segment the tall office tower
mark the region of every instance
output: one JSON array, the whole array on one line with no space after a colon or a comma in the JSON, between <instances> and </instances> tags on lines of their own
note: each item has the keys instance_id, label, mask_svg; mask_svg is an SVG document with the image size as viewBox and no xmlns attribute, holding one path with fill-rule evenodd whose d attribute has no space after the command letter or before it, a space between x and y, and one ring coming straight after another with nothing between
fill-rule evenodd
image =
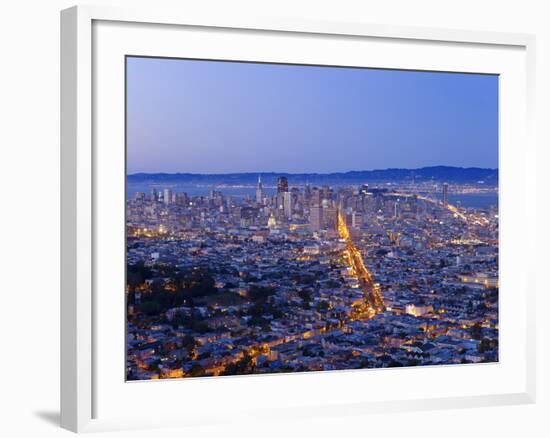
<instances>
[{"instance_id":1,"label":"tall office tower","mask_svg":"<svg viewBox=\"0 0 550 438\"><path fill-rule=\"evenodd\" d=\"M152 188L151 191L150 196L150 200L153 201L157 201L158 199L158 194L156 188Z\"/></svg>"},{"instance_id":2,"label":"tall office tower","mask_svg":"<svg viewBox=\"0 0 550 438\"><path fill-rule=\"evenodd\" d=\"M134 200L138 201L142 201L145 200L145 193L143 192L135 192L134 195Z\"/></svg>"},{"instance_id":3,"label":"tall office tower","mask_svg":"<svg viewBox=\"0 0 550 438\"><path fill-rule=\"evenodd\" d=\"M318 188L314 187L311 194L310 201L310 205L313 206L320 206L321 204L321 193Z\"/></svg>"},{"instance_id":4,"label":"tall office tower","mask_svg":"<svg viewBox=\"0 0 550 438\"><path fill-rule=\"evenodd\" d=\"M333 190L331 187L327 186L323 186L321 190L321 199L324 200L332 201L333 197Z\"/></svg>"},{"instance_id":5,"label":"tall office tower","mask_svg":"<svg viewBox=\"0 0 550 438\"><path fill-rule=\"evenodd\" d=\"M298 213L303 214L303 212L302 208L304 204L304 195L302 191L297 187L293 187L290 191L292 198L292 212L294 213Z\"/></svg>"},{"instance_id":6,"label":"tall office tower","mask_svg":"<svg viewBox=\"0 0 550 438\"><path fill-rule=\"evenodd\" d=\"M218 207L222 206L223 204L223 195L221 191L213 190L212 189L210 197L211 205Z\"/></svg>"},{"instance_id":7,"label":"tall office tower","mask_svg":"<svg viewBox=\"0 0 550 438\"><path fill-rule=\"evenodd\" d=\"M446 208L448 205L448 185L449 184L445 183L443 185L443 204Z\"/></svg>"},{"instance_id":8,"label":"tall office tower","mask_svg":"<svg viewBox=\"0 0 550 438\"><path fill-rule=\"evenodd\" d=\"M413 213L417 213L418 201L418 196L419 195L415 194L410 198L409 197L408 205L409 203L409 208Z\"/></svg>"},{"instance_id":9,"label":"tall office tower","mask_svg":"<svg viewBox=\"0 0 550 438\"><path fill-rule=\"evenodd\" d=\"M375 202L374 200L375 207L375 211L377 212L381 212L384 208L385 204L384 199L382 194L378 193L375 196Z\"/></svg>"},{"instance_id":10,"label":"tall office tower","mask_svg":"<svg viewBox=\"0 0 550 438\"><path fill-rule=\"evenodd\" d=\"M400 213L400 207L399 198L394 204L394 217L397 218L399 217Z\"/></svg>"},{"instance_id":11,"label":"tall office tower","mask_svg":"<svg viewBox=\"0 0 550 438\"><path fill-rule=\"evenodd\" d=\"M318 231L322 229L323 227L323 211L322 207L318 206L315 206L310 208L310 229L313 231Z\"/></svg>"},{"instance_id":12,"label":"tall office tower","mask_svg":"<svg viewBox=\"0 0 550 438\"><path fill-rule=\"evenodd\" d=\"M348 227L352 227L352 212L348 210L343 212L343 218L345 222Z\"/></svg>"},{"instance_id":13,"label":"tall office tower","mask_svg":"<svg viewBox=\"0 0 550 438\"><path fill-rule=\"evenodd\" d=\"M367 210L368 198L369 197L368 190L368 184L364 184L359 188L357 196L357 208L358 210L363 212Z\"/></svg>"},{"instance_id":14,"label":"tall office tower","mask_svg":"<svg viewBox=\"0 0 550 438\"><path fill-rule=\"evenodd\" d=\"M341 208L346 208L350 207L349 200L349 199L353 197L353 193L350 189L346 188L342 188L338 190L337 198L338 206Z\"/></svg>"},{"instance_id":15,"label":"tall office tower","mask_svg":"<svg viewBox=\"0 0 550 438\"><path fill-rule=\"evenodd\" d=\"M247 226L253 223L258 214L258 210L257 208L247 207L242 207L241 210L241 222L242 224L245 219Z\"/></svg>"},{"instance_id":16,"label":"tall office tower","mask_svg":"<svg viewBox=\"0 0 550 438\"><path fill-rule=\"evenodd\" d=\"M337 230L338 218L338 211L336 207L331 206L323 208L322 218L323 216L323 225L329 230L333 231Z\"/></svg>"},{"instance_id":17,"label":"tall office tower","mask_svg":"<svg viewBox=\"0 0 550 438\"><path fill-rule=\"evenodd\" d=\"M187 194L184 192L177 192L175 197L176 199L175 203L180 206L184 206L187 205L188 201Z\"/></svg>"},{"instance_id":18,"label":"tall office tower","mask_svg":"<svg viewBox=\"0 0 550 438\"><path fill-rule=\"evenodd\" d=\"M256 203L259 204L263 204L263 196L264 198L263 191L263 186L261 181L261 177L259 174L258 179L258 181L256 191Z\"/></svg>"},{"instance_id":19,"label":"tall office tower","mask_svg":"<svg viewBox=\"0 0 550 438\"><path fill-rule=\"evenodd\" d=\"M308 184L306 184L304 190L304 198L305 204L309 204L311 197L312 193L311 190L311 186Z\"/></svg>"},{"instance_id":20,"label":"tall office tower","mask_svg":"<svg viewBox=\"0 0 550 438\"><path fill-rule=\"evenodd\" d=\"M362 227L363 223L363 214L355 211L352 214L352 227L358 229L359 229Z\"/></svg>"},{"instance_id":21,"label":"tall office tower","mask_svg":"<svg viewBox=\"0 0 550 438\"><path fill-rule=\"evenodd\" d=\"M277 180L277 192L279 193L288 192L289 187L287 178L283 176L280 176Z\"/></svg>"},{"instance_id":22,"label":"tall office tower","mask_svg":"<svg viewBox=\"0 0 550 438\"><path fill-rule=\"evenodd\" d=\"M279 210L283 210L284 208L284 192L280 192L282 193L277 193L274 197L274 204L276 209Z\"/></svg>"},{"instance_id":23,"label":"tall office tower","mask_svg":"<svg viewBox=\"0 0 550 438\"><path fill-rule=\"evenodd\" d=\"M284 214L286 218L291 218L292 216L294 203L293 202L293 198L291 193L287 191L282 193L283 197L283 202Z\"/></svg>"},{"instance_id":24,"label":"tall office tower","mask_svg":"<svg viewBox=\"0 0 550 438\"><path fill-rule=\"evenodd\" d=\"M165 204L171 204L172 200L172 190L168 188L165 188L164 190L164 194L163 199Z\"/></svg>"}]
</instances>

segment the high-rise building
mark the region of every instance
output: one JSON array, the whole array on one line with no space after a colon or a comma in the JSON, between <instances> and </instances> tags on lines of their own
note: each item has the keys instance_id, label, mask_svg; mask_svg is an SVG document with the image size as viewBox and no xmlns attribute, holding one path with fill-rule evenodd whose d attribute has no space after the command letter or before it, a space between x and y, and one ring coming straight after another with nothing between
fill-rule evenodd
<instances>
[{"instance_id":1,"label":"high-rise building","mask_svg":"<svg viewBox=\"0 0 550 438\"><path fill-rule=\"evenodd\" d=\"M408 203L409 208L412 213L417 213L418 201L418 196L419 195L415 194L413 196L409 198Z\"/></svg>"},{"instance_id":2,"label":"high-rise building","mask_svg":"<svg viewBox=\"0 0 550 438\"><path fill-rule=\"evenodd\" d=\"M241 210L241 219L246 219L252 221L258 216L258 209L250 207L242 207Z\"/></svg>"},{"instance_id":3,"label":"high-rise building","mask_svg":"<svg viewBox=\"0 0 550 438\"><path fill-rule=\"evenodd\" d=\"M322 209L323 226L329 230L333 231L337 230L338 218L338 212L337 207L329 206Z\"/></svg>"},{"instance_id":4,"label":"high-rise building","mask_svg":"<svg viewBox=\"0 0 550 438\"><path fill-rule=\"evenodd\" d=\"M383 211L385 206L385 202L382 194L380 193L376 193L374 196L374 201L375 211L378 213Z\"/></svg>"},{"instance_id":5,"label":"high-rise building","mask_svg":"<svg viewBox=\"0 0 550 438\"><path fill-rule=\"evenodd\" d=\"M212 190L210 196L210 201L213 206L219 207L224 204L222 203L224 202L223 197L223 193L220 191L216 190Z\"/></svg>"},{"instance_id":6,"label":"high-rise building","mask_svg":"<svg viewBox=\"0 0 550 438\"><path fill-rule=\"evenodd\" d=\"M310 208L310 227L312 231L318 231L322 229L323 227L323 208L319 206L314 206Z\"/></svg>"},{"instance_id":7,"label":"high-rise building","mask_svg":"<svg viewBox=\"0 0 550 438\"><path fill-rule=\"evenodd\" d=\"M321 189L321 200L332 201L333 195L333 190L331 187L324 185Z\"/></svg>"},{"instance_id":8,"label":"high-rise building","mask_svg":"<svg viewBox=\"0 0 550 438\"><path fill-rule=\"evenodd\" d=\"M338 191L337 198L337 202L339 207L343 209L350 208L355 208L353 191L351 189L347 188L340 188Z\"/></svg>"},{"instance_id":9,"label":"high-rise building","mask_svg":"<svg viewBox=\"0 0 550 438\"><path fill-rule=\"evenodd\" d=\"M448 205L448 185L449 184L445 183L443 185L443 204L446 208Z\"/></svg>"},{"instance_id":10,"label":"high-rise building","mask_svg":"<svg viewBox=\"0 0 550 438\"><path fill-rule=\"evenodd\" d=\"M172 190L168 188L165 188L164 190L163 199L165 204L168 205L172 203Z\"/></svg>"},{"instance_id":11,"label":"high-rise building","mask_svg":"<svg viewBox=\"0 0 550 438\"><path fill-rule=\"evenodd\" d=\"M263 186L261 181L261 177L259 174L258 179L258 181L256 191L256 203L259 204L263 204L263 196L264 198L263 191Z\"/></svg>"},{"instance_id":12,"label":"high-rise building","mask_svg":"<svg viewBox=\"0 0 550 438\"><path fill-rule=\"evenodd\" d=\"M292 194L292 193L287 191L282 193L283 197L283 202L284 214L286 218L291 218L293 211L293 206L294 206Z\"/></svg>"},{"instance_id":13,"label":"high-rise building","mask_svg":"<svg viewBox=\"0 0 550 438\"><path fill-rule=\"evenodd\" d=\"M310 200L310 205L313 206L320 206L321 204L321 193L319 189L315 187L312 191L311 193Z\"/></svg>"},{"instance_id":14,"label":"high-rise building","mask_svg":"<svg viewBox=\"0 0 550 438\"><path fill-rule=\"evenodd\" d=\"M344 212L343 217L345 222L348 227L352 227L352 212L348 211L346 212Z\"/></svg>"},{"instance_id":15,"label":"high-rise building","mask_svg":"<svg viewBox=\"0 0 550 438\"><path fill-rule=\"evenodd\" d=\"M358 229L359 229L362 227L363 223L363 214L355 211L355 212L352 213L352 227Z\"/></svg>"},{"instance_id":16,"label":"high-rise building","mask_svg":"<svg viewBox=\"0 0 550 438\"><path fill-rule=\"evenodd\" d=\"M306 184L304 190L304 200L306 204L309 204L311 197L311 186L308 184Z\"/></svg>"},{"instance_id":17,"label":"high-rise building","mask_svg":"<svg viewBox=\"0 0 550 438\"><path fill-rule=\"evenodd\" d=\"M401 209L399 199L397 199L394 203L394 217L397 218L400 216Z\"/></svg>"},{"instance_id":18,"label":"high-rise building","mask_svg":"<svg viewBox=\"0 0 550 438\"><path fill-rule=\"evenodd\" d=\"M186 193L184 192L177 192L175 195L175 203L180 206L184 206L187 205L188 201L188 198Z\"/></svg>"},{"instance_id":19,"label":"high-rise building","mask_svg":"<svg viewBox=\"0 0 550 438\"><path fill-rule=\"evenodd\" d=\"M277 192L279 193L288 192L289 190L288 180L287 177L283 176L280 176L277 180Z\"/></svg>"}]
</instances>

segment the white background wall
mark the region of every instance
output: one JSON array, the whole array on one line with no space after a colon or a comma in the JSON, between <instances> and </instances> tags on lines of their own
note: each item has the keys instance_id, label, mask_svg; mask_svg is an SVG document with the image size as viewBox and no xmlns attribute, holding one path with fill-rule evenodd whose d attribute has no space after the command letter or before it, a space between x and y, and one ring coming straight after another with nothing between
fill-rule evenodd
<instances>
[{"instance_id":1,"label":"white background wall","mask_svg":"<svg viewBox=\"0 0 550 438\"><path fill-rule=\"evenodd\" d=\"M68 432L58 429L59 341L59 10L74 5L70 0L27 0L3 2L0 11L0 167L0 434L7 437L24 436L69 436ZM537 70L538 81L537 126L540 153L538 163L540 219L539 230L541 248L548 248L549 240L543 229L549 209L542 204L550 201L548 146L550 57L550 17L544 1L467 0L455 1L431 0L350 0L204 1L200 2L157 0L154 4L160 7L191 7L213 11L365 22L535 33L538 39ZM539 256L538 337L538 401L537 405L353 417L338 419L323 419L266 425L256 424L174 431L160 431L170 437L187 433L194 436L368 436L446 436L450 437L503 436L549 436L550 389L547 373L548 368L549 298L543 281L547 271L548 251L542 249ZM95 3L134 6L153 3L140 0L115 1L95 1ZM114 433L107 436L157 436L159 432L144 431L135 433Z\"/></svg>"}]
</instances>

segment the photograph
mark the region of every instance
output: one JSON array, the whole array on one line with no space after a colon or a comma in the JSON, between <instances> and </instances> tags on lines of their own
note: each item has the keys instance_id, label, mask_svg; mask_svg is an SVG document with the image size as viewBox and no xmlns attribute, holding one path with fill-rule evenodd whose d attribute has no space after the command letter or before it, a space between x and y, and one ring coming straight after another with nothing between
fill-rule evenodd
<instances>
[{"instance_id":1,"label":"photograph","mask_svg":"<svg viewBox=\"0 0 550 438\"><path fill-rule=\"evenodd\" d=\"M223 60L125 56L126 216L126 284L124 289L126 308L126 381L427 366L481 366L499 361L499 75L489 74L386 69L352 66L293 64Z\"/></svg>"},{"instance_id":2,"label":"photograph","mask_svg":"<svg viewBox=\"0 0 550 438\"><path fill-rule=\"evenodd\" d=\"M436 0L375 2L265 1L98 0L94 4L34 0L3 4L3 99L2 240L3 344L0 438L65 438L73 434L112 438L187 438L272 438L399 437L408 438L547 437L550 407L550 381L544 373L550 363L550 293L546 292L550 242L550 80L550 28L544 2L462 2L455 8Z\"/></svg>"}]
</instances>

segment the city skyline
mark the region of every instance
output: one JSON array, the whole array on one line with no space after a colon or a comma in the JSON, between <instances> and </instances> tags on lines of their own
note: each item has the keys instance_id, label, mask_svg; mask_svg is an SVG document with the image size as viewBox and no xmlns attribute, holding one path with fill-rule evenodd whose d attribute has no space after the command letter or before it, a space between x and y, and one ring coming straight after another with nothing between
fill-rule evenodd
<instances>
[{"instance_id":1,"label":"city skyline","mask_svg":"<svg viewBox=\"0 0 550 438\"><path fill-rule=\"evenodd\" d=\"M127 200L127 380L143 380L272 373L491 362L498 362L498 206L494 197L481 205L455 204L456 199L497 194L496 188L477 182L452 184L432 181L351 186L311 185L297 187L291 179L279 174L274 190L268 191L259 176L254 192L244 197L234 196L240 185L223 187L199 194L167 184L147 187L147 191L135 191Z\"/></svg>"},{"instance_id":2,"label":"city skyline","mask_svg":"<svg viewBox=\"0 0 550 438\"><path fill-rule=\"evenodd\" d=\"M491 168L498 168L498 77L487 75L352 68L128 57L127 62L127 173L196 173L211 174L279 171L285 173L332 173L357 169L418 168L437 165Z\"/></svg>"}]
</instances>

